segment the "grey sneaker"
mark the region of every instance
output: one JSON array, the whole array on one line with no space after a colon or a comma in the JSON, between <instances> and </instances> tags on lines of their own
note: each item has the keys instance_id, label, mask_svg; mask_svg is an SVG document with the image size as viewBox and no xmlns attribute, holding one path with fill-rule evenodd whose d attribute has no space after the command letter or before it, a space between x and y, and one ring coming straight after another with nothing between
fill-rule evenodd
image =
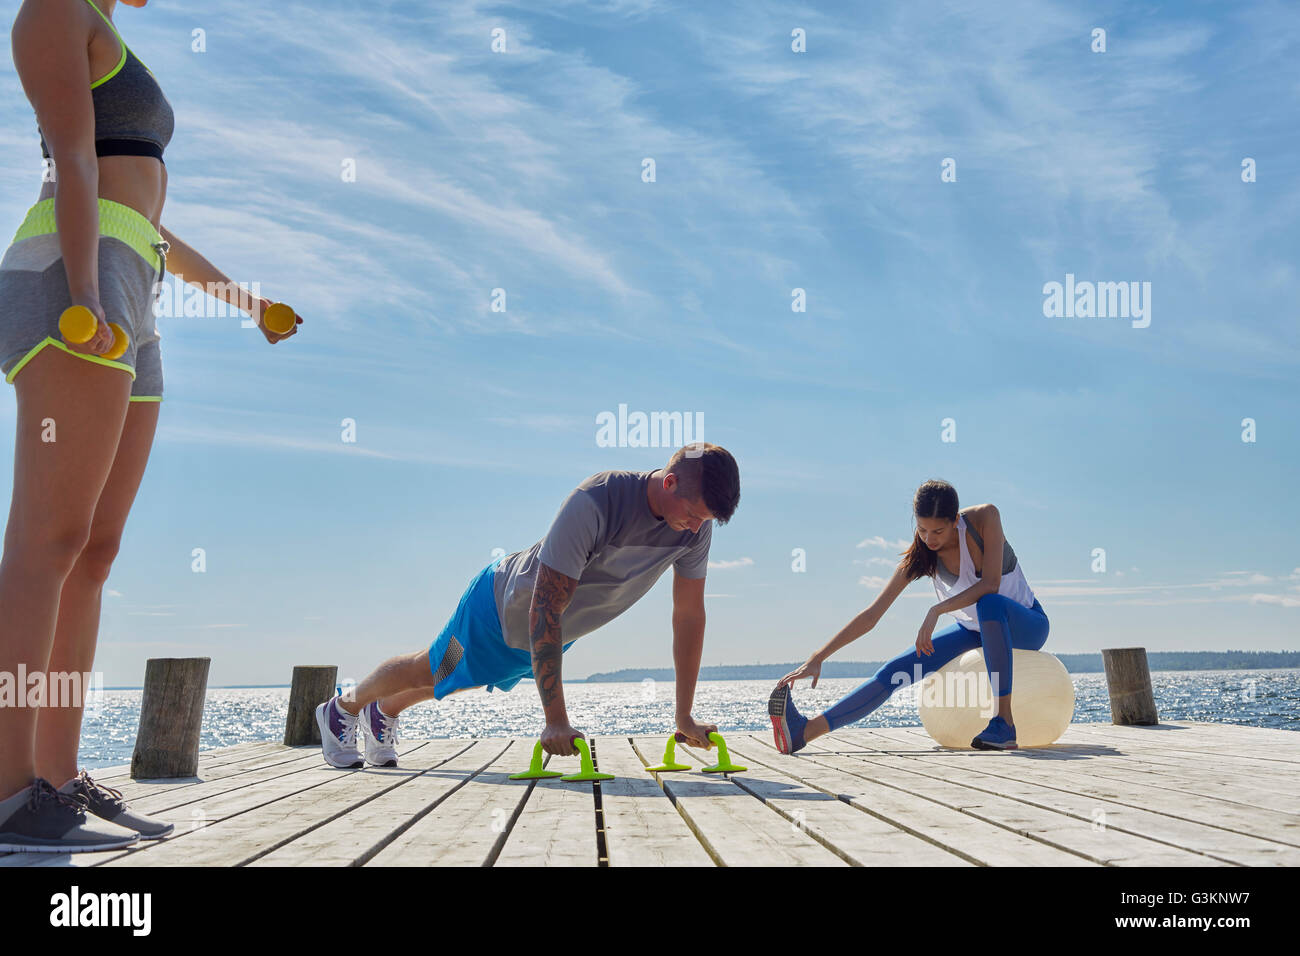
<instances>
[{"instance_id":1,"label":"grey sneaker","mask_svg":"<svg viewBox=\"0 0 1300 956\"><path fill-rule=\"evenodd\" d=\"M398 739L397 730L399 718L388 716L380 710L378 700L364 706L358 720L365 743L365 762L376 767L398 767L397 747Z\"/></svg>"},{"instance_id":2,"label":"grey sneaker","mask_svg":"<svg viewBox=\"0 0 1300 956\"><path fill-rule=\"evenodd\" d=\"M342 770L363 767L363 757L358 747L358 717L341 710L336 705L337 697L323 703L316 708L316 718L322 742L322 750L325 761L331 766Z\"/></svg>"},{"instance_id":3,"label":"grey sneaker","mask_svg":"<svg viewBox=\"0 0 1300 956\"><path fill-rule=\"evenodd\" d=\"M94 781L84 768L78 776L59 789L61 793L81 796L86 800L88 812L104 820L137 832L145 840L159 839L168 835L174 830L174 825L133 811L124 803L121 792Z\"/></svg>"},{"instance_id":4,"label":"grey sneaker","mask_svg":"<svg viewBox=\"0 0 1300 956\"><path fill-rule=\"evenodd\" d=\"M88 804L84 797L60 792L44 778L36 778L29 787L0 802L0 851L62 853L85 852L123 848L139 841L140 833L99 818L87 819Z\"/></svg>"}]
</instances>

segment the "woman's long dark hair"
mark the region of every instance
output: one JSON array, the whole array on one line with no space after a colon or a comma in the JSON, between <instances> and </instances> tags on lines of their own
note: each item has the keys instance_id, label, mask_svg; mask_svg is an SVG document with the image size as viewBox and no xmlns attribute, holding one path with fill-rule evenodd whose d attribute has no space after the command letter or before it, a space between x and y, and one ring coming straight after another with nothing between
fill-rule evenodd
<instances>
[{"instance_id":1,"label":"woman's long dark hair","mask_svg":"<svg viewBox=\"0 0 1300 956\"><path fill-rule=\"evenodd\" d=\"M944 480L928 480L919 487L914 497L913 511L915 517L942 518L955 521L959 512L959 501L956 489ZM924 576L934 576L937 566L937 554L922 542L918 532L914 530L913 542L903 556L909 582Z\"/></svg>"}]
</instances>

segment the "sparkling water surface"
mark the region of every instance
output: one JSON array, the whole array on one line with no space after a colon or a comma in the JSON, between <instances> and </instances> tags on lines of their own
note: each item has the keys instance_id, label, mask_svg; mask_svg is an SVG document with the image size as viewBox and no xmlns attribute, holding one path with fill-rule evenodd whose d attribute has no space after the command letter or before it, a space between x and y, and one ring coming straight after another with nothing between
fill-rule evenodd
<instances>
[{"instance_id":1,"label":"sparkling water surface","mask_svg":"<svg viewBox=\"0 0 1300 956\"><path fill-rule=\"evenodd\" d=\"M1215 722L1300 731L1300 669L1266 670L1152 672L1157 708L1162 720ZM542 728L540 703L532 682L523 681L510 693L474 690L412 707L402 715L399 731L402 738L536 736ZM673 728L674 684L649 680L641 683L568 683L564 690L571 724L590 735L665 735ZM203 751L250 741L283 740L289 690L288 686L267 688L213 688L207 693L200 745ZM93 768L130 762L138 724L142 690L108 690L84 720L80 756L82 765ZM770 730L765 704L775 681L701 681L696 688L694 714L699 721L716 723L723 733ZM1104 673L1072 674L1076 696L1074 723L1109 722L1110 712ZM814 691L805 680L797 685L794 698L801 712L815 715L863 683L859 678L823 679ZM920 726L914 690L906 687L854 727Z\"/></svg>"}]
</instances>

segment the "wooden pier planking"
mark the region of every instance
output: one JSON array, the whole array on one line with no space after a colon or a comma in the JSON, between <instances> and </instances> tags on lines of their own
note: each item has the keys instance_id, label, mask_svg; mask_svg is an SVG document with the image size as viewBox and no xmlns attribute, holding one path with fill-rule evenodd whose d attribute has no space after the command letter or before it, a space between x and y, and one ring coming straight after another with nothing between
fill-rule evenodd
<instances>
[{"instance_id":1,"label":"wooden pier planking","mask_svg":"<svg viewBox=\"0 0 1300 956\"><path fill-rule=\"evenodd\" d=\"M659 763L663 753L652 756L650 764L644 764L628 738L601 737L597 739L597 754L601 770L618 775L616 780L602 782L601 787L607 859L610 866L713 866L713 862L682 816L665 796L655 779L645 768Z\"/></svg>"},{"instance_id":2,"label":"wooden pier planking","mask_svg":"<svg viewBox=\"0 0 1300 956\"><path fill-rule=\"evenodd\" d=\"M1300 847L1300 818L1294 814L1235 802L1220 798L1128 779L1100 775L1082 767L1062 751L1045 748L1036 752L1032 750L993 754L1002 761L997 764L981 762L980 770L1013 779L1071 789L1074 793L1140 808L1157 807L1166 815L1225 829L1255 834L1292 847ZM968 761L981 755L974 751L935 751L950 761Z\"/></svg>"},{"instance_id":3,"label":"wooden pier planking","mask_svg":"<svg viewBox=\"0 0 1300 956\"><path fill-rule=\"evenodd\" d=\"M274 741L254 741L200 752L201 767L212 768L249 759L257 755L275 751L279 744ZM92 777L97 781L109 782L114 781L130 781L130 764L123 764L98 769L92 772ZM165 778L169 779L193 779L191 778Z\"/></svg>"},{"instance_id":4,"label":"wooden pier planking","mask_svg":"<svg viewBox=\"0 0 1300 956\"><path fill-rule=\"evenodd\" d=\"M444 740L398 745L402 767L342 771L322 765L319 769L274 779L261 786L200 801L196 806L205 813L200 827L152 847L136 848L102 863L106 866L173 865L181 866L242 865L345 813L352 813L383 792L399 786L465 748L466 741ZM276 787L284 793L279 799L264 801L260 799L269 788Z\"/></svg>"},{"instance_id":5,"label":"wooden pier planking","mask_svg":"<svg viewBox=\"0 0 1300 956\"><path fill-rule=\"evenodd\" d=\"M531 753L531 741L502 741L508 744L492 762L449 795L430 813L421 818L367 861L367 865L389 865L412 866L441 865L479 866L490 865L504 843L506 832L532 793L534 781L509 781L509 774L527 768Z\"/></svg>"},{"instance_id":6,"label":"wooden pier planking","mask_svg":"<svg viewBox=\"0 0 1300 956\"><path fill-rule=\"evenodd\" d=\"M238 762L224 764L204 772L203 778L156 779L122 782L108 782L104 784L119 790L132 807L139 803L142 811L149 807L156 809L173 806L168 795L184 792L185 802L191 802L205 795L239 788L261 780L319 766L320 761L318 753L283 749L244 758Z\"/></svg>"},{"instance_id":7,"label":"wooden pier planking","mask_svg":"<svg viewBox=\"0 0 1300 956\"><path fill-rule=\"evenodd\" d=\"M400 767L339 770L325 766L318 749L262 741L202 753L196 778L132 782L125 767L100 769L94 779L122 790L134 808L177 824L172 837L99 854L0 854L0 866L470 865L631 866L782 865L786 866L1147 865L1196 866L1297 865L1300 854L1300 733L1178 721L1153 727L1078 724L1054 746L1003 753L940 749L920 727L848 728L826 735L792 758L775 752L770 733L733 732L727 739L734 760L750 770L726 777L698 772L717 753L678 745L678 758L694 770L651 774L646 768L661 761L666 736L591 738L597 767L618 777L598 785L547 780L515 782L506 777L528 765L533 741L507 738L402 741ZM548 767L571 773L577 758L548 758Z\"/></svg>"},{"instance_id":8,"label":"wooden pier planking","mask_svg":"<svg viewBox=\"0 0 1300 956\"><path fill-rule=\"evenodd\" d=\"M592 782L565 782L557 778L534 780L532 793L511 825L503 831L504 841L492 865L505 867L528 866L599 866L599 860L594 792ZM493 826L504 826L507 820L491 820Z\"/></svg>"},{"instance_id":9,"label":"wooden pier planking","mask_svg":"<svg viewBox=\"0 0 1300 956\"><path fill-rule=\"evenodd\" d=\"M968 786L1010 795L1088 818L1097 810L1105 811L1105 826L1111 830L1124 830L1204 854L1221 861L1255 865L1271 863L1294 865L1300 860L1294 845L1295 810L1278 811L1260 806L1260 812L1249 814L1250 826L1242 826L1244 805L1211 797L1230 811L1225 818L1206 818L1202 812L1207 802L1197 799L1192 814L1185 814L1186 804L1175 799L1177 791L1170 791L1156 800L1147 789L1119 788L1115 799L1108 799L1077 784L1078 772L1056 774L1050 766L1062 748L1047 748L1000 756L1010 757L1017 763L982 763L972 778L970 758L980 756L974 751L936 751L960 763L919 759L915 751L907 751L905 756L892 757L883 750L869 754L861 752L851 755L867 763L897 767L932 775L946 775ZM872 731L878 738L901 737L901 731ZM1123 770L1110 770L1106 779L1122 779ZM1100 777L1102 771L1090 765L1087 773ZM1023 760L1027 755L1035 766L1026 770ZM909 738L903 747L913 745Z\"/></svg>"},{"instance_id":10,"label":"wooden pier planking","mask_svg":"<svg viewBox=\"0 0 1300 956\"><path fill-rule=\"evenodd\" d=\"M694 766L693 772L668 772L658 775L660 784L711 857L721 865L799 866L804 865L845 865L845 861L744 791L726 776L695 772L705 766L688 748L678 746L677 761ZM643 760L658 761L663 752L665 736L650 738L634 738L633 743Z\"/></svg>"},{"instance_id":11,"label":"wooden pier planking","mask_svg":"<svg viewBox=\"0 0 1300 956\"><path fill-rule=\"evenodd\" d=\"M1230 725L1208 725L1203 738L1198 735L1195 741L1179 746L1177 738L1169 739L1166 734L1167 724L1156 727L1113 727L1104 724L1100 730L1087 729L1098 725L1072 725L1052 749L1065 745L1082 746L1096 746L1122 752L1126 744L1137 743L1144 757L1157 757L1246 770L1257 770L1261 761L1267 762L1271 771L1292 782L1300 781L1300 764L1286 748L1294 731L1283 731L1248 728L1252 734L1278 734L1276 747L1244 748L1235 728L1226 737L1221 730ZM921 727L893 728L902 730L931 746L935 746ZM1025 748L1032 751L1043 748Z\"/></svg>"},{"instance_id":12,"label":"wooden pier planking","mask_svg":"<svg viewBox=\"0 0 1300 956\"><path fill-rule=\"evenodd\" d=\"M962 808L943 804L855 773L861 765L837 754L820 754L810 748L793 757L779 754L770 745L764 744L767 754L761 753L751 738L750 744L739 740L744 757L767 766L778 766L828 792L834 793L854 807L945 849L976 865L1089 866L1095 863L1085 857L964 812Z\"/></svg>"},{"instance_id":13,"label":"wooden pier planking","mask_svg":"<svg viewBox=\"0 0 1300 956\"><path fill-rule=\"evenodd\" d=\"M390 844L424 815L435 810L442 801L497 759L510 743L506 739L470 741L457 753L399 786L381 794L364 807L362 813L350 813L332 820L252 861L253 866L347 866L364 864Z\"/></svg>"},{"instance_id":14,"label":"wooden pier planking","mask_svg":"<svg viewBox=\"0 0 1300 956\"><path fill-rule=\"evenodd\" d=\"M970 866L968 860L870 814L842 799L839 793L807 784L800 775L781 772L774 761L763 760L758 747L737 746L748 738L737 737L728 745L735 761L762 773L737 773L730 778L738 787L766 804L797 827L852 865L873 866ZM699 752L685 748L699 759ZM772 748L771 756L780 757Z\"/></svg>"},{"instance_id":15,"label":"wooden pier planking","mask_svg":"<svg viewBox=\"0 0 1300 956\"><path fill-rule=\"evenodd\" d=\"M1214 798L1293 815L1300 814L1300 799L1290 793L1287 782L1277 783L1277 774L1268 767L1255 763L1247 776L1238 778L1235 771L1220 767L1216 772L1209 766L1187 761L1168 763L1164 757L1077 744L1070 741L1065 739L1052 748L1022 750L1017 756L1035 761L1035 765L1056 764L1063 770L1072 770L1086 757L1103 757L1108 759L1087 761L1086 772L1092 777L1136 784ZM917 737L893 731L896 752L916 756ZM978 759L975 752L950 751L948 755L954 760ZM874 746L864 744L855 749L860 754ZM938 753L931 742L925 753ZM888 738L883 731L876 739Z\"/></svg>"},{"instance_id":16,"label":"wooden pier planking","mask_svg":"<svg viewBox=\"0 0 1300 956\"><path fill-rule=\"evenodd\" d=\"M1284 848L1274 843L1044 786L932 762L925 764L883 754L871 757L814 753L808 759L871 777L1057 846L1109 865L1186 865L1275 864ZM1048 825L1044 831L1027 825L1036 820ZM961 784L957 789L947 786L949 782ZM1017 802L1034 811L1013 806Z\"/></svg>"}]
</instances>

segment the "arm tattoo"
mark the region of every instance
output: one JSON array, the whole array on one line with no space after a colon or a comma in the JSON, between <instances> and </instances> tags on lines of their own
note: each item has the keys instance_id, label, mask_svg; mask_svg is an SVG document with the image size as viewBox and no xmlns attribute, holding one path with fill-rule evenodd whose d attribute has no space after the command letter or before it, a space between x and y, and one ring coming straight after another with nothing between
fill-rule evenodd
<instances>
[{"instance_id":1,"label":"arm tattoo","mask_svg":"<svg viewBox=\"0 0 1300 956\"><path fill-rule=\"evenodd\" d=\"M535 681L544 707L548 707L557 700L562 700L561 666L563 647L560 620L572 597L578 581L541 564L538 569L529 615L530 629L530 643Z\"/></svg>"}]
</instances>

